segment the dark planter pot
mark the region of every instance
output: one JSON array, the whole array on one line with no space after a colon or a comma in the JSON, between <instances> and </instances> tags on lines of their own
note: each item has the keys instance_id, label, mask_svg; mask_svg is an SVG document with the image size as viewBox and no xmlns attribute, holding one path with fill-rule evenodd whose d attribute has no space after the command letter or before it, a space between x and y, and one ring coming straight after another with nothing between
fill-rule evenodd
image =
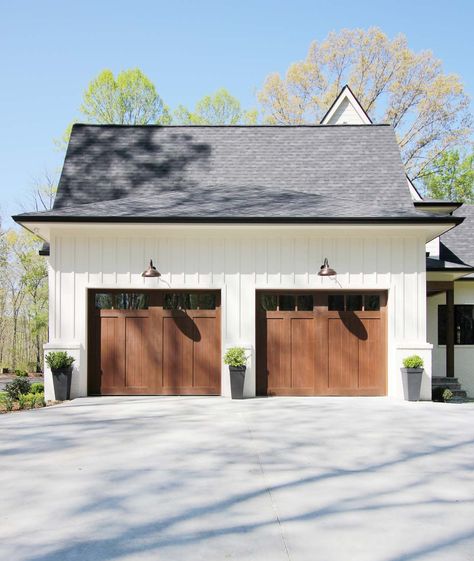
<instances>
[{"instance_id":1,"label":"dark planter pot","mask_svg":"<svg viewBox=\"0 0 474 561\"><path fill-rule=\"evenodd\" d=\"M246 366L229 366L231 385L231 393L232 399L243 399L244 382L245 378Z\"/></svg>"},{"instance_id":2,"label":"dark planter pot","mask_svg":"<svg viewBox=\"0 0 474 561\"><path fill-rule=\"evenodd\" d=\"M402 375L404 394L405 400L412 401L419 401L420 397L421 384L422 380L423 368L401 368Z\"/></svg>"},{"instance_id":3,"label":"dark planter pot","mask_svg":"<svg viewBox=\"0 0 474 561\"><path fill-rule=\"evenodd\" d=\"M70 396L72 373L72 367L68 367L70 368L56 369L52 370L53 383L54 387L55 396L55 400L60 401L69 400Z\"/></svg>"}]
</instances>

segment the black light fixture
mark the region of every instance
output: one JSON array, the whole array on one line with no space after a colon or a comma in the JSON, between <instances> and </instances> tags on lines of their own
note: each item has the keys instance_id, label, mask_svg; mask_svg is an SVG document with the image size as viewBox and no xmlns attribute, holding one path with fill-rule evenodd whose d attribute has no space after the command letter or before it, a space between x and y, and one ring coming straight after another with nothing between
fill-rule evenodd
<instances>
[{"instance_id":1,"label":"black light fixture","mask_svg":"<svg viewBox=\"0 0 474 561\"><path fill-rule=\"evenodd\" d=\"M323 265L320 267L320 271L318 273L319 276L333 276L337 275L337 273L334 269L330 268L327 257L326 259L325 257Z\"/></svg>"},{"instance_id":2,"label":"black light fixture","mask_svg":"<svg viewBox=\"0 0 474 561\"><path fill-rule=\"evenodd\" d=\"M151 278L156 278L161 276L161 274L156 268L153 264L153 262L151 258L150 261L148 268L142 273L142 277Z\"/></svg>"}]
</instances>

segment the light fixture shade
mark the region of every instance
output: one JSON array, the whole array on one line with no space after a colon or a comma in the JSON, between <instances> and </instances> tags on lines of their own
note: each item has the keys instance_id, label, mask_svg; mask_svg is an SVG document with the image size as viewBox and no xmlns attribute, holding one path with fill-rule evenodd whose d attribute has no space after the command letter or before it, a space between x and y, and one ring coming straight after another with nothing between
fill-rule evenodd
<instances>
[{"instance_id":1,"label":"light fixture shade","mask_svg":"<svg viewBox=\"0 0 474 561\"><path fill-rule=\"evenodd\" d=\"M153 262L151 258L150 260L149 267L142 273L142 277L151 278L156 278L161 276L161 274L156 268L153 264Z\"/></svg>"},{"instance_id":2,"label":"light fixture shade","mask_svg":"<svg viewBox=\"0 0 474 561\"><path fill-rule=\"evenodd\" d=\"M319 276L333 276L337 275L337 272L333 269L329 267L328 259L326 258L325 257L323 265L320 267L320 271L318 273Z\"/></svg>"}]
</instances>

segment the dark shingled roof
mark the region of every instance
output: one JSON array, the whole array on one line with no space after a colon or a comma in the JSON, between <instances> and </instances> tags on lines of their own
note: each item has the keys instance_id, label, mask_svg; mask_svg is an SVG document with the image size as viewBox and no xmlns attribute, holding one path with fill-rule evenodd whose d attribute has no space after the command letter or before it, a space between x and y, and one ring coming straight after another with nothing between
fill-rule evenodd
<instances>
[{"instance_id":1,"label":"dark shingled roof","mask_svg":"<svg viewBox=\"0 0 474 561\"><path fill-rule=\"evenodd\" d=\"M465 217L464 222L441 236L440 239L440 259L460 265L467 265L474 266L474 205L467 204L463 204L460 208L455 210L453 214L456 216Z\"/></svg>"},{"instance_id":2,"label":"dark shingled roof","mask_svg":"<svg viewBox=\"0 0 474 561\"><path fill-rule=\"evenodd\" d=\"M161 220L198 219L208 220L231 219L308 219L312 220L362 218L440 220L428 218L413 207L393 128L387 125L289 126L219 127L82 125L74 125L53 210L47 212L26 214L15 217L20 222L27 217L50 220L125 219Z\"/></svg>"}]
</instances>

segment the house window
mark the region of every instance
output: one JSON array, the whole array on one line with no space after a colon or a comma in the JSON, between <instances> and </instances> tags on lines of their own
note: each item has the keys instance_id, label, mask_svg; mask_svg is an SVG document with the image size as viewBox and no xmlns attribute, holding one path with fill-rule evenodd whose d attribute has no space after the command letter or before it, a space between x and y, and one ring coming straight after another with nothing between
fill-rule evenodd
<instances>
[{"instance_id":1,"label":"house window","mask_svg":"<svg viewBox=\"0 0 474 561\"><path fill-rule=\"evenodd\" d=\"M454 306L455 319L454 323L455 331L454 337L456 345L474 345L474 305L468 305L464 304ZM447 309L446 305L438 305L438 345L446 345L447 319Z\"/></svg>"}]
</instances>

